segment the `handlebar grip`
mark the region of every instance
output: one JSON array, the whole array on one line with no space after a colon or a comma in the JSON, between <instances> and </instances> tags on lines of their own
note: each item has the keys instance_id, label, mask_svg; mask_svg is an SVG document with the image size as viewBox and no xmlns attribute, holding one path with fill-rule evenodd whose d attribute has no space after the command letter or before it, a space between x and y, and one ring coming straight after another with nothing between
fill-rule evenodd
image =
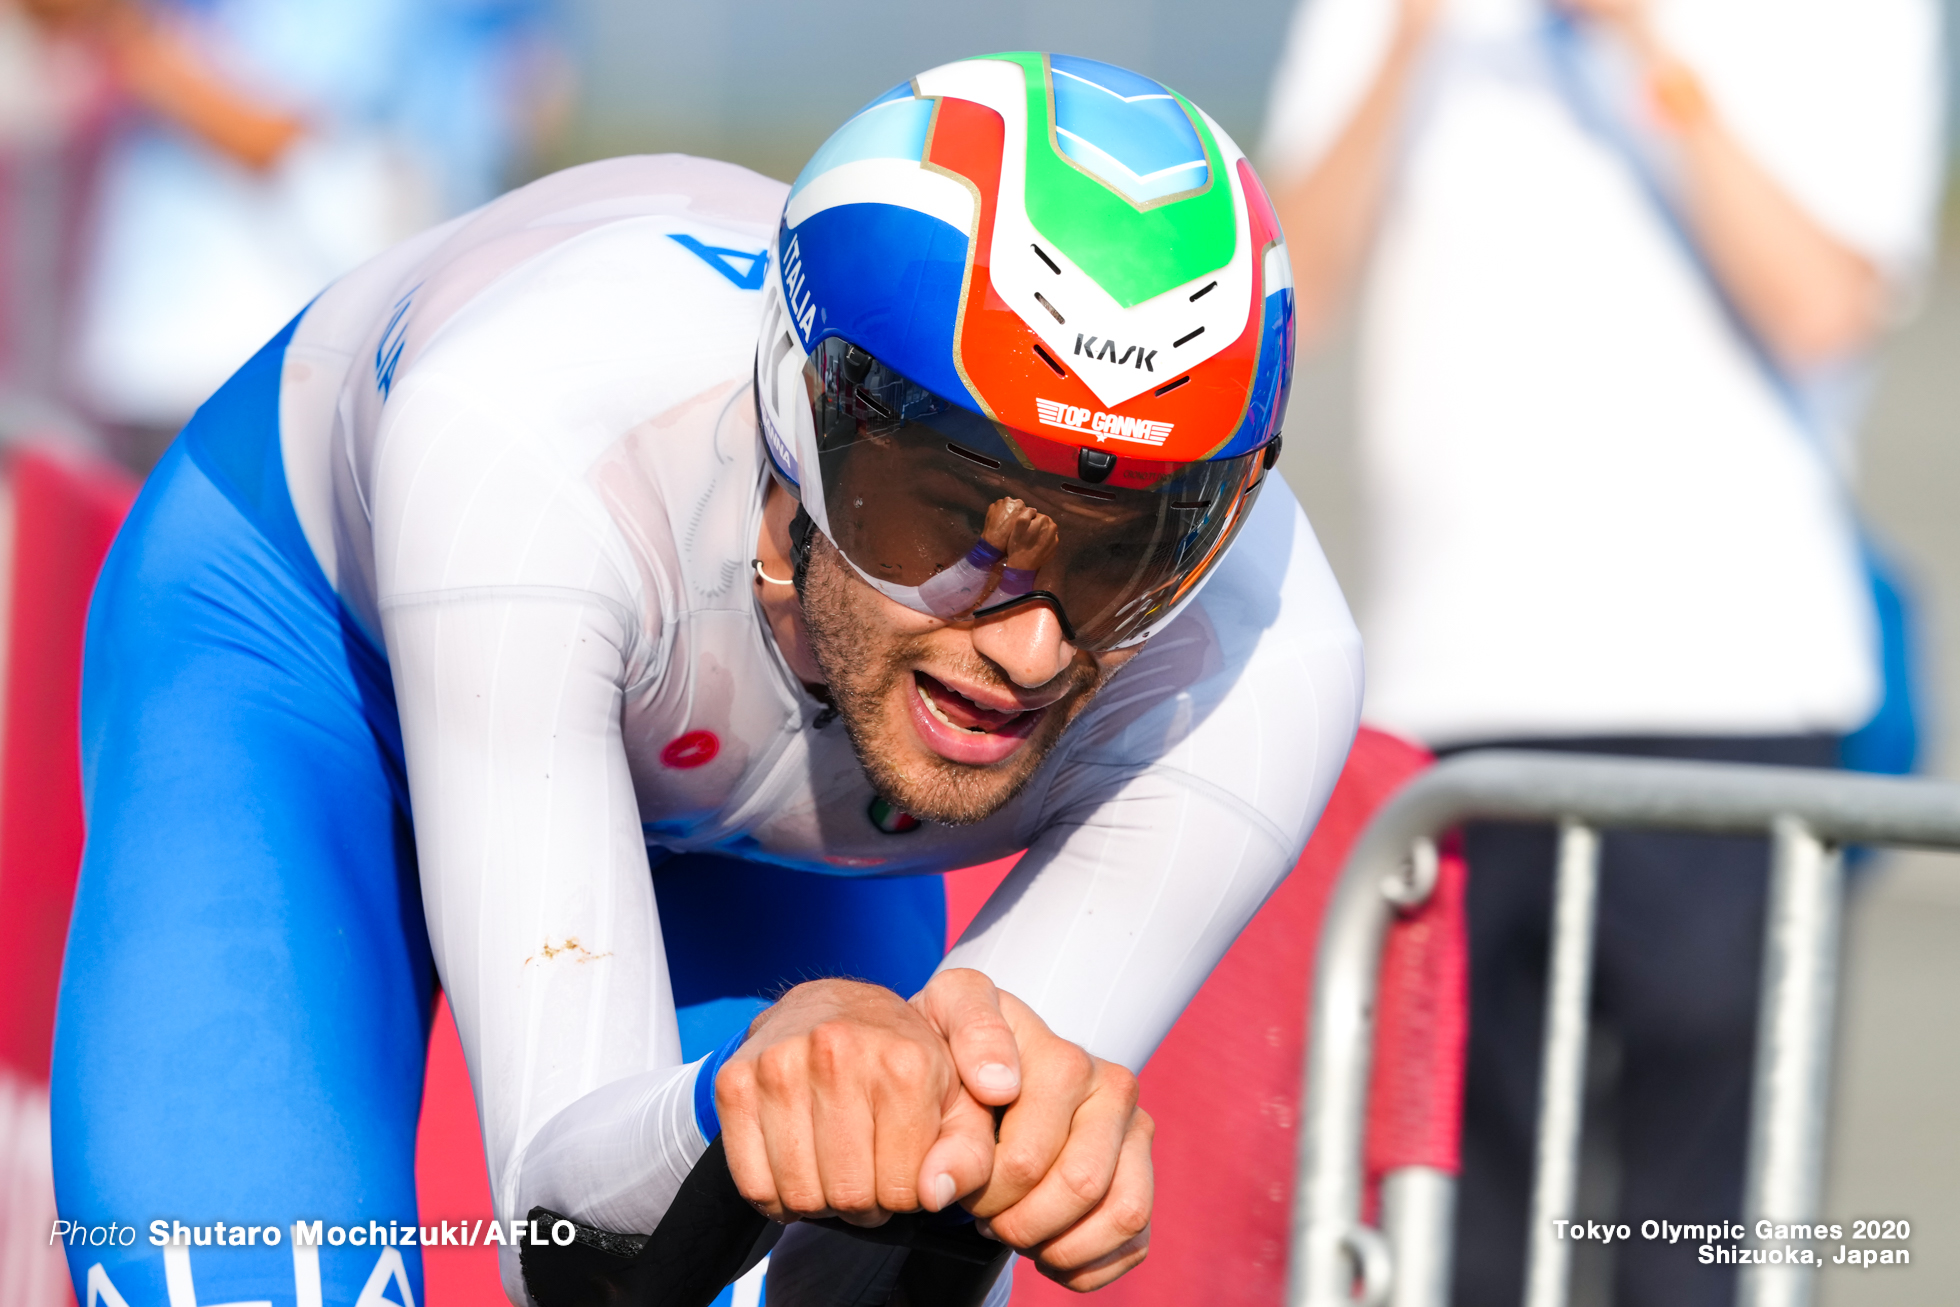
<instances>
[{"instance_id":1,"label":"handlebar grip","mask_svg":"<svg viewBox=\"0 0 1960 1307\"><path fill-rule=\"evenodd\" d=\"M612 1234L570 1221L576 1231L571 1244L525 1244L519 1255L526 1286L539 1307L705 1307L746 1268L770 1222L737 1191L719 1136L690 1172L652 1236ZM915 1307L981 1307L1011 1250L982 1236L955 1208L946 1214L914 1213L895 1216L879 1227L858 1227L832 1217L807 1223L857 1239L909 1250L891 1301ZM529 1215L541 1230L570 1219L538 1206Z\"/></svg>"}]
</instances>

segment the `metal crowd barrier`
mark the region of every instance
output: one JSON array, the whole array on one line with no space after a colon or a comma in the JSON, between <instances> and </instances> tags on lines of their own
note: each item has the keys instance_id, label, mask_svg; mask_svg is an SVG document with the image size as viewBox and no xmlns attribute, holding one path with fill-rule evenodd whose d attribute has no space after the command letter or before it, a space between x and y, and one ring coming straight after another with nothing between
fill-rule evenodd
<instances>
[{"instance_id":1,"label":"metal crowd barrier","mask_svg":"<svg viewBox=\"0 0 1960 1307\"><path fill-rule=\"evenodd\" d=\"M1554 1237L1551 1220L1570 1217L1577 1185L1600 828L1653 829L1731 835L1768 835L1773 844L1743 1223L1803 1224L1817 1221L1836 995L1842 884L1841 846L1849 844L1960 850L1960 784L1792 768L1619 759L1497 750L1458 756L1420 775L1384 806L1360 837L1328 905L1316 967L1287 1300L1290 1307L1443 1307L1448 1302L1455 1180L1439 1170L1410 1166L1383 1177L1380 1229L1362 1222L1364 1133L1378 967L1394 911L1426 900L1436 879L1435 836L1471 819L1557 823L1559 836L1525 1307L1561 1307L1567 1300L1571 1243ZM1807 1307L1814 1293L1815 1275L1807 1265L1741 1266L1738 1298L1743 1307Z\"/></svg>"}]
</instances>

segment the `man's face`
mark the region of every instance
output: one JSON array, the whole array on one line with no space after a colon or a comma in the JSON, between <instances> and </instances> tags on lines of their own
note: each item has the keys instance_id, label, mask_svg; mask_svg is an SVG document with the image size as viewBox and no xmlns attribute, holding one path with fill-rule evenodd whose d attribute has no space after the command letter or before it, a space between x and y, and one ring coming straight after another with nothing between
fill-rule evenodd
<instances>
[{"instance_id":1,"label":"man's face","mask_svg":"<svg viewBox=\"0 0 1960 1307\"><path fill-rule=\"evenodd\" d=\"M944 824L972 824L993 814L1019 792L1098 688L1134 651L1092 654L1063 644L1054 614L1040 606L1023 607L990 619L947 622L914 612L868 587L830 542L817 534L802 590L802 608L812 651L867 776L881 795L915 817Z\"/></svg>"}]
</instances>

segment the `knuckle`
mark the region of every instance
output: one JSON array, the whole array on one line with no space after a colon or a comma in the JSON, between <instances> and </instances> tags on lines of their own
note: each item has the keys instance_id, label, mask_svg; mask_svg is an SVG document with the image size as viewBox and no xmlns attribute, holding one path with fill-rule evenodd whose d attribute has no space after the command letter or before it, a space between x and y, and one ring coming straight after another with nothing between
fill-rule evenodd
<instances>
[{"instance_id":1,"label":"knuckle","mask_svg":"<svg viewBox=\"0 0 1960 1307\"><path fill-rule=\"evenodd\" d=\"M872 1211L877 1207L876 1197L869 1187L858 1181L847 1181L830 1184L826 1195L829 1207L840 1213L860 1214Z\"/></svg>"},{"instance_id":2,"label":"knuckle","mask_svg":"<svg viewBox=\"0 0 1960 1307\"><path fill-rule=\"evenodd\" d=\"M1107 1190L1107 1184L1104 1175L1094 1167L1079 1161L1071 1161L1057 1168L1058 1177L1068 1192L1086 1207L1099 1201Z\"/></svg>"},{"instance_id":3,"label":"knuckle","mask_svg":"<svg viewBox=\"0 0 1960 1307\"><path fill-rule=\"evenodd\" d=\"M756 1092L756 1063L749 1060L725 1063L714 1080L714 1091L717 1099L730 1105L738 1111L745 1111L752 1108Z\"/></svg>"},{"instance_id":4,"label":"knuckle","mask_svg":"<svg viewBox=\"0 0 1960 1307\"><path fill-rule=\"evenodd\" d=\"M824 1211L826 1206L824 1194L812 1184L802 1182L779 1189L778 1200L786 1211L799 1216L809 1216Z\"/></svg>"},{"instance_id":5,"label":"knuckle","mask_svg":"<svg viewBox=\"0 0 1960 1307\"><path fill-rule=\"evenodd\" d=\"M1125 1242L1137 1237L1150 1227L1151 1203L1133 1196L1124 1196L1113 1200L1105 1205L1105 1215L1110 1224Z\"/></svg>"},{"instance_id":6,"label":"knuckle","mask_svg":"<svg viewBox=\"0 0 1960 1307\"><path fill-rule=\"evenodd\" d=\"M853 1061L856 1043L855 1032L847 1023L836 1021L825 1021L813 1027L808 1036L811 1060L818 1073L833 1075Z\"/></svg>"},{"instance_id":7,"label":"knuckle","mask_svg":"<svg viewBox=\"0 0 1960 1307\"><path fill-rule=\"evenodd\" d=\"M915 1210L921 1206L916 1186L905 1182L892 1182L880 1186L875 1201L877 1207L889 1212L903 1212Z\"/></svg>"},{"instance_id":8,"label":"knuckle","mask_svg":"<svg viewBox=\"0 0 1960 1307\"><path fill-rule=\"evenodd\" d=\"M1100 1068L1102 1084L1105 1090L1116 1096L1119 1102L1128 1110L1134 1110L1139 1099L1140 1087L1137 1077L1127 1068L1115 1063L1102 1063Z\"/></svg>"},{"instance_id":9,"label":"knuckle","mask_svg":"<svg viewBox=\"0 0 1960 1307\"><path fill-rule=\"evenodd\" d=\"M1001 1017L986 1003L976 1000L960 1010L957 1026L957 1035L963 1048L984 1052L998 1060L1006 1060L1019 1057L1018 1048L1012 1031Z\"/></svg>"},{"instance_id":10,"label":"knuckle","mask_svg":"<svg viewBox=\"0 0 1960 1307\"><path fill-rule=\"evenodd\" d=\"M879 1061L881 1074L891 1080L907 1086L925 1081L932 1069L933 1061L925 1047L915 1041L905 1040L886 1044L880 1052Z\"/></svg>"},{"instance_id":11,"label":"knuckle","mask_svg":"<svg viewBox=\"0 0 1960 1307\"><path fill-rule=\"evenodd\" d=\"M1044 1175L1046 1168L1042 1161L1027 1149L1002 1147L996 1152L993 1169L995 1178L1014 1190L1025 1191L1034 1187Z\"/></svg>"},{"instance_id":12,"label":"knuckle","mask_svg":"<svg viewBox=\"0 0 1960 1307\"><path fill-rule=\"evenodd\" d=\"M763 1093L774 1092L798 1079L803 1060L793 1042L784 1041L763 1049L753 1062L755 1087Z\"/></svg>"}]
</instances>

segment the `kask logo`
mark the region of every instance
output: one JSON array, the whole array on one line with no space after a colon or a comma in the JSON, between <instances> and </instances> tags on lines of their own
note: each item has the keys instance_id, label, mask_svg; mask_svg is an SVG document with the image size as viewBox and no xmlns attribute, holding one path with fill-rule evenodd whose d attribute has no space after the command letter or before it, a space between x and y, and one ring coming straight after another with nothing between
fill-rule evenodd
<instances>
[{"instance_id":1,"label":"kask logo","mask_svg":"<svg viewBox=\"0 0 1960 1307\"><path fill-rule=\"evenodd\" d=\"M1042 398L1035 398L1040 424L1072 431L1087 431L1096 435L1099 443L1116 440L1156 447L1162 445L1174 429L1173 423L1113 414Z\"/></svg>"},{"instance_id":2,"label":"kask logo","mask_svg":"<svg viewBox=\"0 0 1960 1307\"><path fill-rule=\"evenodd\" d=\"M1153 349L1146 351L1140 344L1120 348L1113 339L1078 333L1073 354L1090 358L1094 360L1113 362L1119 366L1130 365L1154 374L1154 360L1157 350Z\"/></svg>"}]
</instances>

